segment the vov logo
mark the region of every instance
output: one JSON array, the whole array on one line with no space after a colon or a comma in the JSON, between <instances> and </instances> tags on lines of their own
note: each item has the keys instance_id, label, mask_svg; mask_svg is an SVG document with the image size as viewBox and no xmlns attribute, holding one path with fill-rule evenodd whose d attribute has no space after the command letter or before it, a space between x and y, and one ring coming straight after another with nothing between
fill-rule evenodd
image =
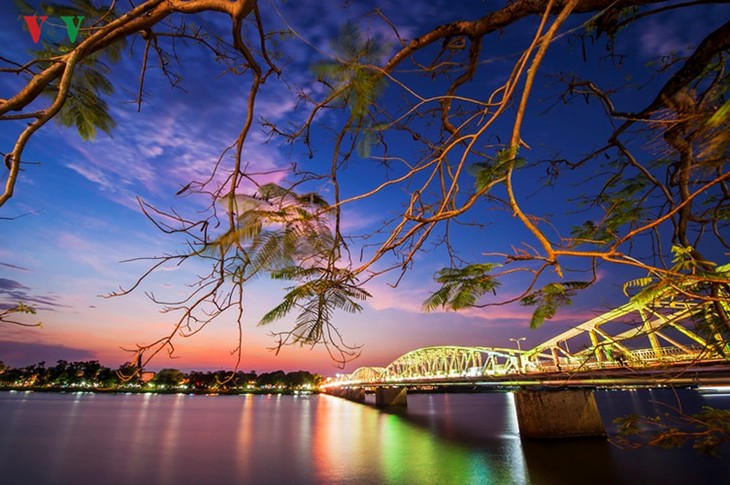
<instances>
[{"instance_id":1,"label":"vov logo","mask_svg":"<svg viewBox=\"0 0 730 485\"><path fill-rule=\"evenodd\" d=\"M50 29L46 28L44 32L44 23L48 20L49 16L23 16L29 30L29 32L34 43L38 43L42 34L46 40L57 42L62 40L58 32L62 27L53 22L49 22ZM68 39L71 43L75 42L85 16L60 16L59 18L65 25Z\"/></svg>"}]
</instances>

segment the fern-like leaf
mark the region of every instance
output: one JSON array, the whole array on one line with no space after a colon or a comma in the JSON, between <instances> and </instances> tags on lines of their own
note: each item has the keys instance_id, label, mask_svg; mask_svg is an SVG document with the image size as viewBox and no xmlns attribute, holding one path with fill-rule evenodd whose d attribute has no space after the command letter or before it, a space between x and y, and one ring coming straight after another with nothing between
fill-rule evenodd
<instances>
[{"instance_id":1,"label":"fern-like leaf","mask_svg":"<svg viewBox=\"0 0 730 485\"><path fill-rule=\"evenodd\" d=\"M548 283L542 288L531 293L522 298L521 303L524 306L536 306L531 319L530 328L535 329L544 324L545 320L549 320L553 318L559 307L572 305L572 298L578 290L582 290L590 286L590 282L574 281L569 282L555 283Z\"/></svg>"},{"instance_id":2,"label":"fern-like leaf","mask_svg":"<svg viewBox=\"0 0 730 485\"><path fill-rule=\"evenodd\" d=\"M475 264L459 268L445 268L439 271L435 278L436 282L441 284L440 288L427 298L422 305L425 311L433 311L439 308L446 308L458 310L474 306L487 291L495 292L501 283L490 273L496 268L502 266L497 264Z\"/></svg>"}]
</instances>

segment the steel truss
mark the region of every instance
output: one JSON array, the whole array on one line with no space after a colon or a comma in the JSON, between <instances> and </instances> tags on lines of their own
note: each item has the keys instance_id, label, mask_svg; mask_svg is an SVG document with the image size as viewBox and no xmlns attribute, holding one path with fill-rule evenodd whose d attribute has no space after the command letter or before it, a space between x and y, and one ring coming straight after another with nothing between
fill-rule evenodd
<instances>
[{"instance_id":1,"label":"steel truss","mask_svg":"<svg viewBox=\"0 0 730 485\"><path fill-rule=\"evenodd\" d=\"M648 303L635 300L589 320L524 352L523 359L526 370L538 369L543 370L574 370L602 368L616 366L646 367L664 363L668 364L714 360L730 355L730 347L719 331L715 304L721 305L726 313L730 313L730 301L726 296L722 301L677 299L678 291L667 290Z\"/></svg>"},{"instance_id":2,"label":"steel truss","mask_svg":"<svg viewBox=\"0 0 730 485\"><path fill-rule=\"evenodd\" d=\"M730 352L730 345L718 330L717 305L730 315L730 299L724 293L721 300L691 300L686 297L686 291L671 289L662 292L648 303L635 299L620 307L593 318L530 349L512 349L489 347L441 346L423 348L411 351L397 358L386 367L361 367L351 374L341 375L327 385L337 386L397 383L401 381L434 383L515 375L524 377L528 374L539 373L592 371L619 367L646 368L661 365L708 362L726 359Z\"/></svg>"}]
</instances>

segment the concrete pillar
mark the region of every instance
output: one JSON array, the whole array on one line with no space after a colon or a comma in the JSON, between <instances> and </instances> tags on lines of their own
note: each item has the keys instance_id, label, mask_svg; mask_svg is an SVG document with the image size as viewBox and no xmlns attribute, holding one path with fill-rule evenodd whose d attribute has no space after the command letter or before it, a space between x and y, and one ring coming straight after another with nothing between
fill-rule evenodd
<instances>
[{"instance_id":1,"label":"concrete pillar","mask_svg":"<svg viewBox=\"0 0 730 485\"><path fill-rule=\"evenodd\" d=\"M361 403L365 402L365 388L351 388L335 387L333 388L328 388L325 392L330 395L356 402Z\"/></svg>"},{"instance_id":2,"label":"concrete pillar","mask_svg":"<svg viewBox=\"0 0 730 485\"><path fill-rule=\"evenodd\" d=\"M515 392L515 404L521 438L559 438L601 436L606 436L594 396L592 390L578 389L576 390L522 390Z\"/></svg>"},{"instance_id":3,"label":"concrete pillar","mask_svg":"<svg viewBox=\"0 0 730 485\"><path fill-rule=\"evenodd\" d=\"M382 407L407 406L407 395L405 387L379 387L375 389L376 407Z\"/></svg>"},{"instance_id":4,"label":"concrete pillar","mask_svg":"<svg viewBox=\"0 0 730 485\"><path fill-rule=\"evenodd\" d=\"M344 398L348 400L360 403L365 403L365 390L362 388L346 388L344 394Z\"/></svg>"},{"instance_id":5,"label":"concrete pillar","mask_svg":"<svg viewBox=\"0 0 730 485\"><path fill-rule=\"evenodd\" d=\"M330 387L325 390L326 393L333 396L340 397L340 398L344 397L344 393L343 388L339 387Z\"/></svg>"}]
</instances>

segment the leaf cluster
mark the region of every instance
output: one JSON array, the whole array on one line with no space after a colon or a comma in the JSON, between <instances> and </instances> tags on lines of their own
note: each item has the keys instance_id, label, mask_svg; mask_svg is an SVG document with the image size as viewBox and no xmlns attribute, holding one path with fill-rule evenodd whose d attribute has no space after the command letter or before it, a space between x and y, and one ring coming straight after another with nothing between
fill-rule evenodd
<instances>
[{"instance_id":1,"label":"leaf cluster","mask_svg":"<svg viewBox=\"0 0 730 485\"><path fill-rule=\"evenodd\" d=\"M560 307L572 305L572 299L578 291L587 288L592 283L579 281L568 281L570 282L552 283L548 283L543 287L535 291L531 292L520 300L520 304L524 306L536 306L530 324L530 328L533 329L540 327L546 320L550 320L555 314Z\"/></svg>"},{"instance_id":2,"label":"leaf cluster","mask_svg":"<svg viewBox=\"0 0 730 485\"><path fill-rule=\"evenodd\" d=\"M70 87L67 98L56 120L63 126L76 128L80 136L87 141L95 138L98 129L109 135L116 124L109 111L108 104L101 98L101 94L112 95L115 89L107 77L108 68L103 62L90 60L77 67L77 73ZM58 83L53 83L43 92L45 96L55 99L58 94Z\"/></svg>"},{"instance_id":3,"label":"leaf cluster","mask_svg":"<svg viewBox=\"0 0 730 485\"><path fill-rule=\"evenodd\" d=\"M623 228L631 227L640 221L646 214L646 210L643 206L642 200L650 184L648 179L642 174L637 174L636 176L622 180L609 186L599 198L590 202L603 206L605 211L602 221L596 222L590 220L585 222L581 225L573 228L571 232L572 237L577 240L587 240L604 243L608 243L618 238Z\"/></svg>"},{"instance_id":4,"label":"leaf cluster","mask_svg":"<svg viewBox=\"0 0 730 485\"><path fill-rule=\"evenodd\" d=\"M330 328L335 311L340 310L350 313L356 313L362 310L361 302L372 296L359 286L355 277L348 271L343 269L318 267L314 268L288 267L272 273L272 278L301 281L301 285L290 287L282 302L262 317L258 325L265 325L285 317L296 308L298 312L291 334L294 343L313 344L330 340L325 333Z\"/></svg>"},{"instance_id":5,"label":"leaf cluster","mask_svg":"<svg viewBox=\"0 0 730 485\"><path fill-rule=\"evenodd\" d=\"M510 149L501 149L493 160L485 162L474 163L468 167L469 173L476 178L476 187L477 191L485 191L485 193L496 183L503 179L507 174L509 169L517 169L525 165L528 162L523 158L516 157L512 159Z\"/></svg>"},{"instance_id":6,"label":"leaf cluster","mask_svg":"<svg viewBox=\"0 0 730 485\"><path fill-rule=\"evenodd\" d=\"M91 54L76 66L74 75L70 84L67 97L56 119L63 126L76 128L80 136L87 141L95 138L98 129L109 135L116 124L109 111L109 107L101 96L114 94L114 86L108 77L110 70L109 65L105 61L118 62L126 45L126 40L122 39L105 48L102 52ZM40 11L43 15L56 16L82 16L97 23L95 29L118 17L115 11L107 6L96 6L92 0L72 0L66 4L62 4L50 2L41 4ZM70 52L72 47L59 42L51 42L42 34L40 38L41 46L32 53L38 59L54 62L58 56ZM43 92L44 96L54 99L59 95L61 78L48 85ZM15 0L21 11L27 14L39 14L25 0ZM83 41L84 33L83 28L79 33L76 43Z\"/></svg>"},{"instance_id":7,"label":"leaf cluster","mask_svg":"<svg viewBox=\"0 0 730 485\"><path fill-rule=\"evenodd\" d=\"M730 347L726 343L730 337L726 319L730 309L727 303L729 294L727 282L730 281L730 263L719 267L713 262L696 259L694 248L690 247L673 246L672 251L674 255L673 264L668 274L651 275L626 282L623 286L623 293L628 296L631 288L639 288L638 292L631 297L631 301L644 305L648 305L661 298L675 298L678 293L682 299L689 295L714 302L714 304L704 306L702 310L693 315L694 326L698 334L705 337L712 351L720 355L730 355Z\"/></svg>"},{"instance_id":8,"label":"leaf cluster","mask_svg":"<svg viewBox=\"0 0 730 485\"><path fill-rule=\"evenodd\" d=\"M331 47L335 54L335 60L315 63L311 68L314 74L321 80L331 85L337 94L335 99L344 101L351 113L355 129L363 134L358 147L359 154L366 158L370 153L370 148L374 140L372 133L374 128L369 116L371 108L385 89L386 82L382 74L373 68L387 52L388 48L385 44L378 43L375 39L364 39L357 24L348 21L341 29L338 38L331 43Z\"/></svg>"},{"instance_id":9,"label":"leaf cluster","mask_svg":"<svg viewBox=\"0 0 730 485\"><path fill-rule=\"evenodd\" d=\"M442 286L425 300L422 306L427 311L434 311L440 307L454 310L458 310L474 306L484 294L491 291L496 294L496 289L500 286L500 282L491 274L493 270L502 265L489 263L467 265L462 268L445 268L439 271L434 278Z\"/></svg>"},{"instance_id":10,"label":"leaf cluster","mask_svg":"<svg viewBox=\"0 0 730 485\"><path fill-rule=\"evenodd\" d=\"M272 183L262 185L254 195L239 195L223 199L222 203L236 214L236 224L229 230L204 248L202 254L208 256L224 255L231 252L241 254L236 260L244 265L234 271L243 279L259 274L293 266L298 263L305 264L314 264L323 259L328 259L334 245L334 239L326 218L330 206L322 197L314 193L299 194Z\"/></svg>"},{"instance_id":11,"label":"leaf cluster","mask_svg":"<svg viewBox=\"0 0 730 485\"><path fill-rule=\"evenodd\" d=\"M623 286L623 293L628 296L630 288L640 287L640 291L631 297L632 301L645 305L665 294L667 290L679 288L697 293L711 291L708 287L708 282L715 281L730 280L730 265L718 266L713 262L696 259L694 247L689 246L685 247L674 245L671 250L674 256L672 261L673 265L668 273L660 275L650 274L644 277L628 281Z\"/></svg>"},{"instance_id":12,"label":"leaf cluster","mask_svg":"<svg viewBox=\"0 0 730 485\"><path fill-rule=\"evenodd\" d=\"M666 413L660 416L646 416L633 414L617 418L613 421L618 427L617 444L634 448L647 445L668 449L678 448L692 442L692 447L697 451L719 457L719 447L724 443L730 440L730 410L713 408L705 405L700 413L689 415L679 413Z\"/></svg>"},{"instance_id":13,"label":"leaf cluster","mask_svg":"<svg viewBox=\"0 0 730 485\"><path fill-rule=\"evenodd\" d=\"M1 310L0 311L0 323L8 323L25 327L43 327L41 322L31 324L12 319L18 314L25 314L36 315L36 309L31 306L21 302L19 302L14 306Z\"/></svg>"},{"instance_id":14,"label":"leaf cluster","mask_svg":"<svg viewBox=\"0 0 730 485\"><path fill-rule=\"evenodd\" d=\"M294 343L314 344L331 340L325 333L332 323L333 316L338 309L352 314L362 310L361 302L370 296L358 283L353 273L334 266L337 256L337 245L327 219L331 206L317 193L299 194L272 183L261 186L254 195L229 197L223 200L236 214L236 226L206 247L202 254L206 256L222 256L233 253L233 266L229 271L240 284L254 276L266 273L273 279L296 281L302 283L288 288L282 302L263 316L258 325L265 325L286 317L294 310L298 314L293 327L289 334Z\"/></svg>"}]
</instances>

